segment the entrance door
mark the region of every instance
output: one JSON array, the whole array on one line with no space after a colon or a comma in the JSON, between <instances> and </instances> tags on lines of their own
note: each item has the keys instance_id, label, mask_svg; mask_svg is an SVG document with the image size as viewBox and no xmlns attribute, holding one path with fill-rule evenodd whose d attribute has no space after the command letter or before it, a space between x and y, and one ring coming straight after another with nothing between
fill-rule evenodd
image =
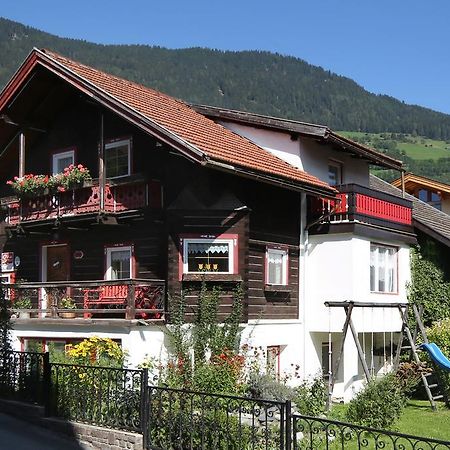
<instances>
[{"instance_id":1,"label":"entrance door","mask_svg":"<svg viewBox=\"0 0 450 450\"><path fill-rule=\"evenodd\" d=\"M68 245L64 244L59 245L43 246L42 249L42 281L46 282L67 281L70 279L70 254ZM58 302L58 298L71 294L66 291L59 289L43 288L41 294L42 301L41 306L44 309L49 309L52 307L57 307Z\"/></svg>"},{"instance_id":2,"label":"entrance door","mask_svg":"<svg viewBox=\"0 0 450 450\"><path fill-rule=\"evenodd\" d=\"M68 281L70 276L70 258L68 245L56 245L54 246L48 246L44 247L44 251L46 251L46 258L44 258L45 264L44 268L45 274L43 281L51 282L56 281Z\"/></svg>"}]
</instances>

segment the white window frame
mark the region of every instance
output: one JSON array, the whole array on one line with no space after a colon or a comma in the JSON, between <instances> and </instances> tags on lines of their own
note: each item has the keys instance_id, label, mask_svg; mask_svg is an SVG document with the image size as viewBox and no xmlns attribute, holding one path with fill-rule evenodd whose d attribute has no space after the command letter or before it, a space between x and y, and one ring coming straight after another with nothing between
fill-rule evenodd
<instances>
[{"instance_id":1,"label":"white window frame","mask_svg":"<svg viewBox=\"0 0 450 450\"><path fill-rule=\"evenodd\" d=\"M372 242L370 243L369 268L369 283L370 292L374 293L389 294L398 294L398 247L392 246ZM393 260L392 262L394 270L393 273L393 290L378 290L379 286L379 256L378 258L380 248L391 250L395 250L392 256ZM372 251L373 247L377 249L374 259L374 280L373 284L376 290L372 290L372 277L370 269L372 266ZM385 274L385 288L387 288L388 273L389 267L387 259L384 266Z\"/></svg>"},{"instance_id":2,"label":"white window frame","mask_svg":"<svg viewBox=\"0 0 450 450\"><path fill-rule=\"evenodd\" d=\"M55 153L52 156L52 174L54 175L58 173L60 173L57 169L58 162L61 158L62 159L70 157L72 158L72 163L70 164L75 164L75 150L71 149L73 150L71 150Z\"/></svg>"},{"instance_id":3,"label":"white window frame","mask_svg":"<svg viewBox=\"0 0 450 450\"><path fill-rule=\"evenodd\" d=\"M231 274L235 274L234 253L234 246L238 244L236 239L225 239L219 238L215 239L201 238L183 238L183 274L195 273L208 274L212 273L225 274L223 273ZM193 272L188 270L188 247L190 243L217 244L228 244L229 250L228 261L229 259L229 270L226 272L213 272L197 271Z\"/></svg>"},{"instance_id":4,"label":"white window frame","mask_svg":"<svg viewBox=\"0 0 450 450\"><path fill-rule=\"evenodd\" d=\"M271 247L266 247L266 274L265 279L266 285L279 286L288 286L288 249L277 248ZM282 256L282 284L274 283L270 282L269 277L269 263L270 253L274 253L274 254Z\"/></svg>"},{"instance_id":5,"label":"white window frame","mask_svg":"<svg viewBox=\"0 0 450 450\"><path fill-rule=\"evenodd\" d=\"M331 181L329 175L330 171L330 167L333 167L338 169L338 180L336 180L336 185L342 184L343 182L343 165L341 162L334 160L329 160L328 163L328 182L331 186Z\"/></svg>"},{"instance_id":6,"label":"white window frame","mask_svg":"<svg viewBox=\"0 0 450 450\"><path fill-rule=\"evenodd\" d=\"M127 139L123 139L110 142L106 143L104 147L104 151L105 155L104 154L105 166L105 175L107 171L106 157L106 153L109 149L122 146L127 145L128 149L128 169L126 174L113 177L106 177L109 179L115 179L124 177L132 175L131 174L131 138L125 138Z\"/></svg>"},{"instance_id":7,"label":"white window frame","mask_svg":"<svg viewBox=\"0 0 450 450\"><path fill-rule=\"evenodd\" d=\"M112 280L112 269L111 265L112 257L112 253L118 251L122 252L125 251L129 251L130 259L130 278L133 278L133 246L127 245L129 246L111 246L105 248L106 256L106 261L105 280Z\"/></svg>"},{"instance_id":8,"label":"white window frame","mask_svg":"<svg viewBox=\"0 0 450 450\"><path fill-rule=\"evenodd\" d=\"M1 285L3 286L7 285L6 286L11 284L12 273L7 273L1 272L0 275ZM10 289L6 288L4 291L5 298L6 300L10 300Z\"/></svg>"}]
</instances>

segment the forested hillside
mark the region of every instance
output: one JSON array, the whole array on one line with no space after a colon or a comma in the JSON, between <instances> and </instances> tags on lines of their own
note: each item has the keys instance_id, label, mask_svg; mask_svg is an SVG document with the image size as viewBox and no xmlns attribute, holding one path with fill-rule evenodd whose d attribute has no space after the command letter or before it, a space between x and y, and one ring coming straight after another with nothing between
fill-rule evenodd
<instances>
[{"instance_id":1,"label":"forested hillside","mask_svg":"<svg viewBox=\"0 0 450 450\"><path fill-rule=\"evenodd\" d=\"M190 102L220 106L328 125L333 129L377 132L392 132L426 136L435 139L450 139L450 116L421 107L408 105L390 97L371 94L348 78L336 75L299 59L266 52L249 51L241 52L227 52L197 48L176 50L138 45L131 46L97 45L82 41L60 38L5 19L0 19L0 87L4 84L33 47L52 49L69 57L118 75L152 87Z\"/></svg>"}]
</instances>

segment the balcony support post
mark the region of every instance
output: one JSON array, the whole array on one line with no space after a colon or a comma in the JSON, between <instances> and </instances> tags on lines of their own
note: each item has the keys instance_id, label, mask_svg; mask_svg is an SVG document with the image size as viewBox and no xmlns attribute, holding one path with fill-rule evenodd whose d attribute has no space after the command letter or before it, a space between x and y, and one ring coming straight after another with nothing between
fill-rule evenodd
<instances>
[{"instance_id":1,"label":"balcony support post","mask_svg":"<svg viewBox=\"0 0 450 450\"><path fill-rule=\"evenodd\" d=\"M100 214L104 213L105 203L105 173L104 150L104 115L102 111L100 114L100 135L98 151L99 171L99 184L100 206Z\"/></svg>"},{"instance_id":2,"label":"balcony support post","mask_svg":"<svg viewBox=\"0 0 450 450\"><path fill-rule=\"evenodd\" d=\"M402 193L402 197L405 198L405 173L403 169L401 172L401 179Z\"/></svg>"},{"instance_id":3,"label":"balcony support post","mask_svg":"<svg viewBox=\"0 0 450 450\"><path fill-rule=\"evenodd\" d=\"M135 284L131 281L128 285L127 299L126 314L126 319L133 320L135 319L136 315L135 308L136 310L135 299Z\"/></svg>"},{"instance_id":4,"label":"balcony support post","mask_svg":"<svg viewBox=\"0 0 450 450\"><path fill-rule=\"evenodd\" d=\"M25 135L23 131L21 131L19 135L19 171L18 175L20 179L21 178L25 175Z\"/></svg>"}]
</instances>

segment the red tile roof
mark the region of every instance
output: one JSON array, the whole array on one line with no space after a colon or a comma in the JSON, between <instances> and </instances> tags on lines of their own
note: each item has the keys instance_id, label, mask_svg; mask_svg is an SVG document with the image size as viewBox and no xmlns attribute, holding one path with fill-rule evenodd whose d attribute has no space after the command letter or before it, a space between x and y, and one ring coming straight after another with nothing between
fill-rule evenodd
<instances>
[{"instance_id":1,"label":"red tile roof","mask_svg":"<svg viewBox=\"0 0 450 450\"><path fill-rule=\"evenodd\" d=\"M273 177L280 178L334 193L334 189L326 183L311 175L293 166L243 137L227 129L201 114L183 102L179 100L147 87L128 81L74 61L53 52L44 50L45 55L60 65L86 80L109 95L162 127L188 144L197 148L210 159L250 170L256 172L261 172Z\"/></svg>"}]
</instances>

